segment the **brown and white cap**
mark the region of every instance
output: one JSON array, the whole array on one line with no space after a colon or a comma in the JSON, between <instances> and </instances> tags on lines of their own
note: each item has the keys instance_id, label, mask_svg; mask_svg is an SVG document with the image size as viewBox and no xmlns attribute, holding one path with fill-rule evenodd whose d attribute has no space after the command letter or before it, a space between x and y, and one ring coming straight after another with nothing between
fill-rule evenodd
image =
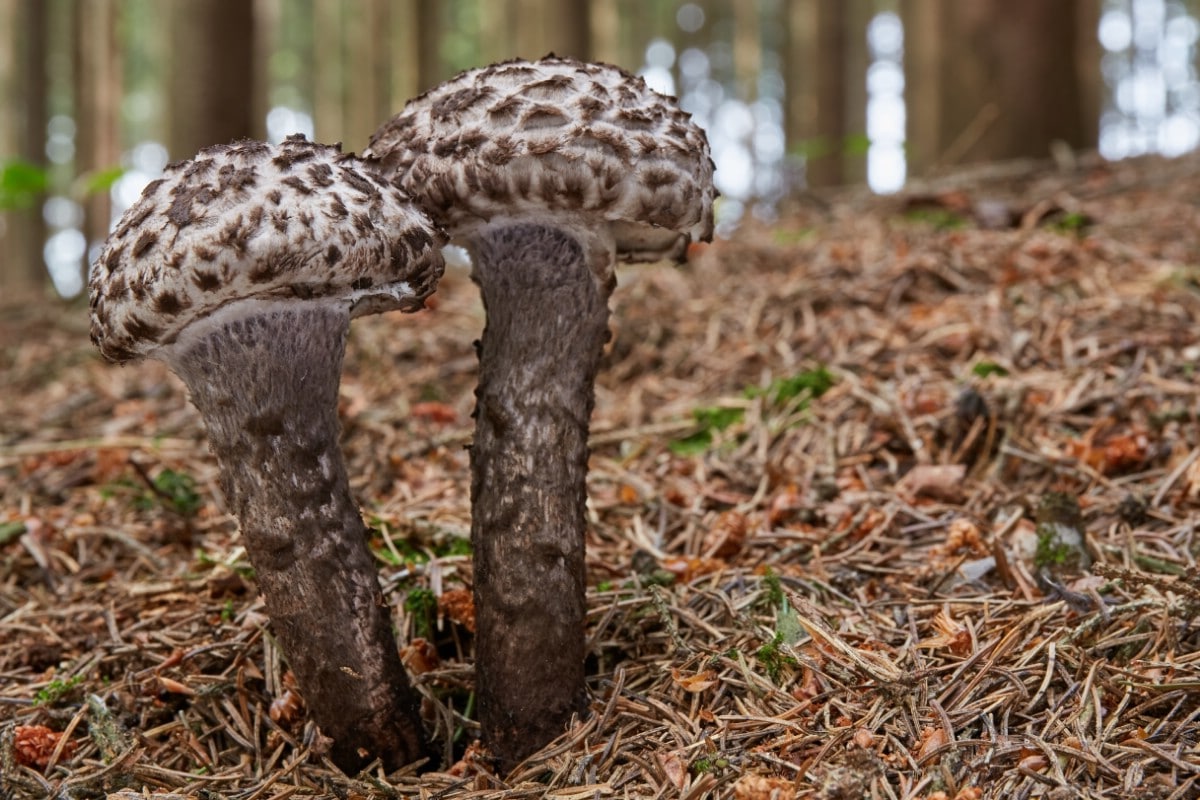
<instances>
[{"instance_id":1,"label":"brown and white cap","mask_svg":"<svg viewBox=\"0 0 1200 800\"><path fill-rule=\"evenodd\" d=\"M682 260L689 240L710 240L713 232L713 164L705 134L673 100L649 89L643 80L613 66L550 56L535 62L515 60L465 72L407 104L404 110L376 132L362 157L375 162L403 190L422 201L429 213L456 238L464 238L492 220L543 220L584 233L605 229L615 244L616 257L625 261L646 261L669 257Z\"/></svg>"},{"instance_id":2,"label":"brown and white cap","mask_svg":"<svg viewBox=\"0 0 1200 800\"><path fill-rule=\"evenodd\" d=\"M193 159L169 165L163 177L149 184L138 201L123 215L90 273L91 338L106 358L121 362L149 356L175 342L185 328L235 303L248 300L345 302L351 317L397 309L415 311L435 288L444 267L440 250L446 237L406 195L336 147L312 143L297 135L276 146L250 141L206 148Z\"/></svg>"}]
</instances>

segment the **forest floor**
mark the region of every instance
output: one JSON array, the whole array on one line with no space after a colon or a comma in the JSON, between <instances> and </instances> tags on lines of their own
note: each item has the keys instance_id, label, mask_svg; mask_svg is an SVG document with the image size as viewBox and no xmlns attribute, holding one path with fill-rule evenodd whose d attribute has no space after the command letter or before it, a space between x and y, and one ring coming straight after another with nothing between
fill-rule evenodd
<instances>
[{"instance_id":1,"label":"forest floor","mask_svg":"<svg viewBox=\"0 0 1200 800\"><path fill-rule=\"evenodd\" d=\"M496 775L474 741L467 450L482 309L463 269L450 270L429 312L355 321L340 395L346 455L390 602L416 679L440 757L418 769L344 775L328 762L274 642L198 419L180 383L162 365L106 366L89 344L84 306L6 306L0 317L0 797L339 798L926 798L1200 798L1200 539L1200 382L1200 159L994 166L882 199L856 194L793 201L771 226L749 223L729 240L695 248L689 265L624 268L612 302L614 335L598 386L589 487L589 715L509 775Z\"/></svg>"}]
</instances>

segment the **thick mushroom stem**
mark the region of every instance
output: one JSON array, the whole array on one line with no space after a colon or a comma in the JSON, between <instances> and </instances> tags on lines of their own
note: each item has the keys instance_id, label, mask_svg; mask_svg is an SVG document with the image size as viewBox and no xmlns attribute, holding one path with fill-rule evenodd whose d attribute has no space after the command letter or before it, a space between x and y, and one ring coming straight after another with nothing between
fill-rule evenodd
<instances>
[{"instance_id":1,"label":"thick mushroom stem","mask_svg":"<svg viewBox=\"0 0 1200 800\"><path fill-rule=\"evenodd\" d=\"M348 304L329 302L293 309L279 302L240 316L228 312L207 330L173 346L167 356L205 420L211 445L220 465L222 488L237 518L277 638L295 674L305 702L323 734L333 739L332 758L343 769L354 771L376 756L392 768L424 756L425 739L418 712L419 696L411 687L399 658L386 603L366 543L367 533L352 496L338 440L337 391L349 322Z\"/></svg>"},{"instance_id":2,"label":"thick mushroom stem","mask_svg":"<svg viewBox=\"0 0 1200 800\"><path fill-rule=\"evenodd\" d=\"M595 279L577 239L556 228L527 223L488 227L471 239L475 280L480 287L487 318L481 343L475 438L471 450L472 486L472 540L475 554L476 646L477 687L483 736L504 771L563 732L572 714L585 708L585 513L589 418L594 404L594 382L608 330L607 288Z\"/></svg>"}]
</instances>

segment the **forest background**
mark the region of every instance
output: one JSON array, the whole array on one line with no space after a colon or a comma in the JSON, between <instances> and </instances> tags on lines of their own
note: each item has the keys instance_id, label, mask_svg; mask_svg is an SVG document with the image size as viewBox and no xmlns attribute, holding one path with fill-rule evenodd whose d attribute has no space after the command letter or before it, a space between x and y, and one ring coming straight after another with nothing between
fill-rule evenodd
<instances>
[{"instance_id":1,"label":"forest background","mask_svg":"<svg viewBox=\"0 0 1200 800\"><path fill-rule=\"evenodd\" d=\"M910 177L969 162L1047 155L1055 142L1070 150L1099 147L1106 157L1190 150L1200 139L1200 90L1196 78L1196 3L1167 0L764 0L760 2L640 0L0 0L0 292L11 296L54 288L67 297L79 294L87 265L115 218L167 162L187 158L206 145L246 136L277 141L294 131L361 151L373 130L417 94L463 69L507 58L556 54L606 61L645 75L657 89L675 93L708 131L716 154L725 232L750 208L769 216L782 198L808 189L869 181L876 190L895 191Z\"/></svg>"}]
</instances>

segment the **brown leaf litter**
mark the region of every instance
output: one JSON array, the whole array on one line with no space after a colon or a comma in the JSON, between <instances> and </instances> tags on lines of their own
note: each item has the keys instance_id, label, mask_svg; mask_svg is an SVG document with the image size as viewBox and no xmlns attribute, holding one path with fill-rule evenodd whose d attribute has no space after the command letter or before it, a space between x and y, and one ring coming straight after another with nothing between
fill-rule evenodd
<instances>
[{"instance_id":1,"label":"brown leaf litter","mask_svg":"<svg viewBox=\"0 0 1200 800\"><path fill-rule=\"evenodd\" d=\"M589 492L589 664L593 701L587 716L508 776L494 774L474 723L467 455L480 307L465 273L451 270L430 313L355 322L341 395L346 457L439 756L420 768L346 776L330 764L273 640L197 418L178 382L156 363L112 369L88 345L83 304L5 307L0 325L0 798L630 798L1186 798L1200 796L1200 541L1200 439L1195 368L1200 355L1200 159L1104 163L1084 158L1072 172L1034 164L950 177L897 198L801 198L773 224L747 223L734 238L700 249L687 268L628 268L614 297L613 337L598 391ZM1038 516L1047 498L1070 498L1077 516ZM1058 542L1068 532L1085 552L1064 554Z\"/></svg>"}]
</instances>

